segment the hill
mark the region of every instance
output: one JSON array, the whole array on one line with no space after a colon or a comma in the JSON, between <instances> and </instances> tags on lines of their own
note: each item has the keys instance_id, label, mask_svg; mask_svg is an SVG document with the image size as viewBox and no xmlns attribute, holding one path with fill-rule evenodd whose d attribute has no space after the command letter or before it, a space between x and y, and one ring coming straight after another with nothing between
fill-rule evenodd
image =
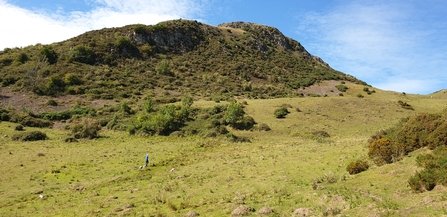
<instances>
[{"instance_id":1,"label":"hill","mask_svg":"<svg viewBox=\"0 0 447 217\"><path fill-rule=\"evenodd\" d=\"M297 42L284 36L275 28L249 23L237 22L213 26L186 20L173 20L151 26L137 25L92 31L59 43L7 49L0 54L1 91L0 96L0 159L0 216L64 216L68 215L91 216L247 216L440 216L445 214L446 194L445 179L445 108L447 98L445 89L427 96L380 90L331 68L324 61L310 54ZM147 152L150 156L149 167L142 167ZM402 153L401 144L411 148Z\"/></svg>"},{"instance_id":2,"label":"hill","mask_svg":"<svg viewBox=\"0 0 447 217\"><path fill-rule=\"evenodd\" d=\"M58 96L63 95L81 95L93 99L120 99L149 94L153 96L180 95L188 94L196 98L217 99L225 99L237 96L252 98L271 98L302 95L304 88L325 80L347 81L366 84L353 77L334 70L321 59L308 53L300 43L285 36L275 28L251 23L237 22L222 24L216 27L193 21L181 19L163 22L156 25L131 25L120 28L109 28L87 32L77 37L61 42L45 45L40 44L23 48L9 48L0 53L0 82L3 87L10 87L14 90L30 91L40 95Z\"/></svg>"}]
</instances>

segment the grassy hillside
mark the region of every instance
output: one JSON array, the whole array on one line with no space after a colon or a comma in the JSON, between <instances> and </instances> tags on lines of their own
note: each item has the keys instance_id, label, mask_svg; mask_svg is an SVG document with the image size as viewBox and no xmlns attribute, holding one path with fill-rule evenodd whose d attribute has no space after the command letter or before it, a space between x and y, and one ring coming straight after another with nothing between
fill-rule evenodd
<instances>
[{"instance_id":1,"label":"grassy hillside","mask_svg":"<svg viewBox=\"0 0 447 217\"><path fill-rule=\"evenodd\" d=\"M81 139L74 143L63 142L70 132L63 129L40 129L25 127L25 132L37 130L47 133L49 140L30 142L18 142L11 139L16 133L14 122L0 122L1 135L0 142L1 171L0 191L3 196L0 200L0 215L5 216L128 216L194 216L192 211L204 216L236 216L247 211L246 216L256 216L262 213L268 216L303 216L307 213L313 216L349 215L354 216L440 216L445 213L444 207L446 190L441 185L431 191L415 194L408 186L407 181L418 169L415 160L417 155L428 150L420 150L409 155L399 162L378 167L367 159L367 139L378 130L393 126L402 118L422 112L439 112L445 108L447 98L403 94L377 90L371 95L366 94L363 85L347 84L350 89L341 96L265 99L246 99L244 111L258 122L269 125L270 131L252 131L229 129L234 135L247 138L252 142L231 142L223 137L207 138L196 136L154 136L148 137L132 136L122 131L100 130L100 138L92 140ZM370 166L369 170L351 176L346 170L347 163L358 159L366 159ZM194 101L193 108L209 108L229 102ZM290 113L283 119L276 119L273 112L280 107L287 107ZM152 157L148 168L138 169L147 153ZM412 106L413 110L402 107L397 101L403 101ZM321 131L328 134L315 133Z\"/></svg>"},{"instance_id":2,"label":"grassy hillside","mask_svg":"<svg viewBox=\"0 0 447 217\"><path fill-rule=\"evenodd\" d=\"M134 96L150 94L157 96L189 94L199 98L224 99L235 96L242 96L252 98L271 98L301 95L300 89L325 80L342 80L363 83L353 77L337 71L331 68L319 58L308 53L298 42L286 37L275 28L249 23L230 23L215 27L189 20L174 20L160 23L152 26L138 25L131 25L120 28L111 28L91 31L66 41L45 45L39 44L22 48L9 48L0 53L0 83L16 90L31 91L40 95L76 95L85 96L91 99L124 99Z\"/></svg>"}]
</instances>

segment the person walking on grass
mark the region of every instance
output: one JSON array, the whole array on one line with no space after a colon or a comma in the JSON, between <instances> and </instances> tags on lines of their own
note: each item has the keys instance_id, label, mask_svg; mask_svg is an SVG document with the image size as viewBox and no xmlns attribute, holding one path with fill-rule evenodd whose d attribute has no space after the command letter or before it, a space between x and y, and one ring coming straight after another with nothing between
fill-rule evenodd
<instances>
[{"instance_id":1,"label":"person walking on grass","mask_svg":"<svg viewBox=\"0 0 447 217\"><path fill-rule=\"evenodd\" d=\"M145 157L145 167L147 167L149 163L149 158L148 153Z\"/></svg>"}]
</instances>

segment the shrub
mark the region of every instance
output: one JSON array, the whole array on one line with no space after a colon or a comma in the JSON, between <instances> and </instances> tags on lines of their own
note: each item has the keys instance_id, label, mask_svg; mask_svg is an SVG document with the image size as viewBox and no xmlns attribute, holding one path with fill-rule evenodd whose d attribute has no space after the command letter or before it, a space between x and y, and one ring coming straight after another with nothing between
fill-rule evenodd
<instances>
[{"instance_id":1,"label":"shrub","mask_svg":"<svg viewBox=\"0 0 447 217\"><path fill-rule=\"evenodd\" d=\"M165 59L164 59L158 63L156 67L156 70L159 74L164 75L171 75L170 70L170 66L169 62Z\"/></svg>"},{"instance_id":2,"label":"shrub","mask_svg":"<svg viewBox=\"0 0 447 217\"><path fill-rule=\"evenodd\" d=\"M45 46L44 46L40 52L41 55L46 58L49 64L53 64L57 62L58 57L57 53L53 50L51 46L47 45Z\"/></svg>"},{"instance_id":3,"label":"shrub","mask_svg":"<svg viewBox=\"0 0 447 217\"><path fill-rule=\"evenodd\" d=\"M0 121L8 121L10 120L10 116L8 111L1 108L0 109Z\"/></svg>"},{"instance_id":4,"label":"shrub","mask_svg":"<svg viewBox=\"0 0 447 217\"><path fill-rule=\"evenodd\" d=\"M227 106L224 118L226 123L233 126L234 125L238 122L241 121L245 114L245 113L242 107L239 103L235 102L232 102Z\"/></svg>"},{"instance_id":5,"label":"shrub","mask_svg":"<svg viewBox=\"0 0 447 217\"><path fill-rule=\"evenodd\" d=\"M388 138L381 138L371 143L369 150L368 155L373 161L376 165L380 166L382 165L391 163L396 162L401 159L401 158L405 153L405 148L403 144L396 142L393 141Z\"/></svg>"},{"instance_id":6,"label":"shrub","mask_svg":"<svg viewBox=\"0 0 447 217\"><path fill-rule=\"evenodd\" d=\"M447 173L444 172L447 170L447 146L438 146L432 153L424 154L418 156L416 161L418 165L425 168L421 171L417 172L416 174L409 178L408 182L411 189L416 192L422 192L427 190L429 191L433 189L437 184L446 185L447 183Z\"/></svg>"},{"instance_id":7,"label":"shrub","mask_svg":"<svg viewBox=\"0 0 447 217\"><path fill-rule=\"evenodd\" d=\"M23 127L24 129L23 125L18 125L14 127L14 130L19 131L23 131L24 130Z\"/></svg>"},{"instance_id":8,"label":"shrub","mask_svg":"<svg viewBox=\"0 0 447 217\"><path fill-rule=\"evenodd\" d=\"M71 50L70 56L70 60L82 63L93 65L96 61L96 55L95 53L90 47L86 46L78 45Z\"/></svg>"},{"instance_id":9,"label":"shrub","mask_svg":"<svg viewBox=\"0 0 447 217\"><path fill-rule=\"evenodd\" d=\"M414 110L414 108L409 104L400 100L399 99L398 103L401 107L405 109Z\"/></svg>"},{"instance_id":10,"label":"shrub","mask_svg":"<svg viewBox=\"0 0 447 217\"><path fill-rule=\"evenodd\" d=\"M316 137L324 138L328 138L330 137L329 133L325 132L327 131L318 130L320 131L316 131L312 132L312 135Z\"/></svg>"},{"instance_id":11,"label":"shrub","mask_svg":"<svg viewBox=\"0 0 447 217\"><path fill-rule=\"evenodd\" d=\"M363 98L365 97L361 94L357 94L357 97L359 98Z\"/></svg>"},{"instance_id":12,"label":"shrub","mask_svg":"<svg viewBox=\"0 0 447 217\"><path fill-rule=\"evenodd\" d=\"M61 77L57 75L52 75L54 76L51 76L46 86L46 94L53 95L64 92L65 90L65 85L66 85L64 81Z\"/></svg>"},{"instance_id":13,"label":"shrub","mask_svg":"<svg viewBox=\"0 0 447 217\"><path fill-rule=\"evenodd\" d=\"M64 80L65 84L70 85L79 85L83 83L81 79L79 78L80 77L74 74L69 73L64 76Z\"/></svg>"},{"instance_id":14,"label":"shrub","mask_svg":"<svg viewBox=\"0 0 447 217\"><path fill-rule=\"evenodd\" d=\"M24 126L33 127L37 127L42 128L46 127L50 127L54 124L51 121L45 120L40 119L29 116L28 116L21 118L20 121L16 119L17 122Z\"/></svg>"},{"instance_id":15,"label":"shrub","mask_svg":"<svg viewBox=\"0 0 447 217\"><path fill-rule=\"evenodd\" d=\"M21 53L17 56L16 61L17 61L21 63L24 63L29 60L29 56L28 58L27 54L23 53Z\"/></svg>"},{"instance_id":16,"label":"shrub","mask_svg":"<svg viewBox=\"0 0 447 217\"><path fill-rule=\"evenodd\" d=\"M12 140L17 141L30 141L45 140L48 138L46 134L42 132L38 131L34 131L30 132L23 132L16 134L12 136Z\"/></svg>"},{"instance_id":17,"label":"shrub","mask_svg":"<svg viewBox=\"0 0 447 217\"><path fill-rule=\"evenodd\" d=\"M347 170L351 175L359 173L365 171L369 168L369 166L367 162L362 160L357 160L349 163L347 167Z\"/></svg>"},{"instance_id":18,"label":"shrub","mask_svg":"<svg viewBox=\"0 0 447 217\"><path fill-rule=\"evenodd\" d=\"M281 108L276 109L274 113L275 117L278 118L285 118L286 115L290 113L286 107L279 107Z\"/></svg>"},{"instance_id":19,"label":"shrub","mask_svg":"<svg viewBox=\"0 0 447 217\"><path fill-rule=\"evenodd\" d=\"M148 30L147 26L142 24L138 24L134 26L133 29L136 34L146 34Z\"/></svg>"},{"instance_id":20,"label":"shrub","mask_svg":"<svg viewBox=\"0 0 447 217\"><path fill-rule=\"evenodd\" d=\"M70 126L72 134L76 139L86 138L89 139L93 139L98 137L98 133L101 128L98 121L94 119L90 118L84 118L80 121L75 123L71 126Z\"/></svg>"},{"instance_id":21,"label":"shrub","mask_svg":"<svg viewBox=\"0 0 447 217\"><path fill-rule=\"evenodd\" d=\"M248 130L252 128L256 123L254 119L250 116L244 116L241 120L232 125L235 129L244 130Z\"/></svg>"},{"instance_id":22,"label":"shrub","mask_svg":"<svg viewBox=\"0 0 447 217\"><path fill-rule=\"evenodd\" d=\"M266 124L263 123L258 125L254 128L254 130L263 131L269 131L272 129Z\"/></svg>"},{"instance_id":23,"label":"shrub","mask_svg":"<svg viewBox=\"0 0 447 217\"><path fill-rule=\"evenodd\" d=\"M115 44L114 44L117 48L122 49L132 49L133 47L133 45L131 41L128 37L119 37L115 42Z\"/></svg>"},{"instance_id":24,"label":"shrub","mask_svg":"<svg viewBox=\"0 0 447 217\"><path fill-rule=\"evenodd\" d=\"M346 92L349 88L346 86L342 84L334 86L341 92Z\"/></svg>"}]
</instances>

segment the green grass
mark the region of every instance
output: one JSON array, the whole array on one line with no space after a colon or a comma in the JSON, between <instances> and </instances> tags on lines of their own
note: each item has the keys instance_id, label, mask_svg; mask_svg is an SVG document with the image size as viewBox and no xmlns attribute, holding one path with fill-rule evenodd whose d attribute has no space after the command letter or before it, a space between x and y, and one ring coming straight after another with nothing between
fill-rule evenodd
<instances>
[{"instance_id":1,"label":"green grass","mask_svg":"<svg viewBox=\"0 0 447 217\"><path fill-rule=\"evenodd\" d=\"M408 179L418 170L415 160L417 155L428 150L418 150L397 163L378 167L369 162L371 167L366 171L355 175L349 175L345 168L349 162L359 159L367 159L367 140L375 131L393 126L401 118L421 112L436 112L444 109L447 98L415 95L405 95L377 90L372 94L360 99L355 97L364 87L346 84L349 88L343 97L287 98L260 100L246 99L245 112L257 121L268 125L272 131L239 131L230 129L235 135L250 138L251 143L234 143L221 138L181 137L145 137L129 136L126 132L102 130L98 139L67 143L63 142L70 132L63 130L25 127L25 131L39 130L47 134L49 140L30 142L11 141L16 123L0 122L0 174L0 216L112 216L116 215L143 216L185 216L191 209L203 216L229 216L234 209L243 204L256 209L248 216L257 216L256 212L263 207L269 207L275 212L268 216L291 216L296 208L310 208L315 216L335 215L350 216L439 216L445 213L444 205L447 199L443 187L424 193L413 193L407 184ZM276 119L273 111L286 104L290 113L283 119ZM228 102L217 103L203 100L194 102L193 107L210 107ZM149 168L138 169L148 152L151 159ZM397 102L403 99L416 110L402 109ZM311 135L316 131L325 131L331 136L323 139ZM45 199L38 199L40 193Z\"/></svg>"}]
</instances>

